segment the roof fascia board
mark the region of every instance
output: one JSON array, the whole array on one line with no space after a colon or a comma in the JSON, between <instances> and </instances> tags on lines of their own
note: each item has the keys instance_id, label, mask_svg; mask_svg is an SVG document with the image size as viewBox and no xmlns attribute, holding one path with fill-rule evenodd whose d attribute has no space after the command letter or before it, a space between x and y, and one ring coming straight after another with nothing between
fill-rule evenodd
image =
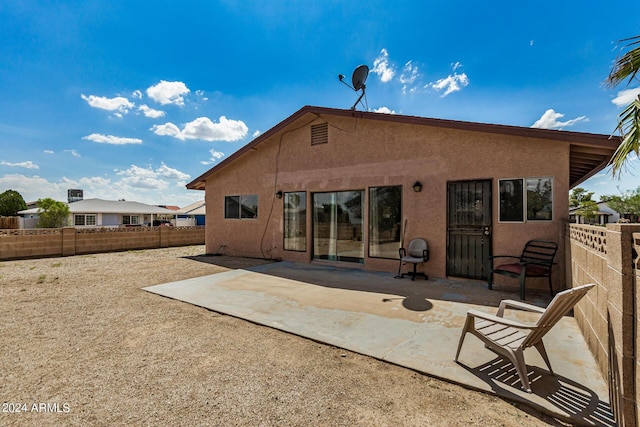
<instances>
[{"instance_id":1,"label":"roof fascia board","mask_svg":"<svg viewBox=\"0 0 640 427\"><path fill-rule=\"evenodd\" d=\"M195 179L185 187L189 189L204 190L204 182L208 178L263 142L283 131L296 121L307 114L313 114L317 116L328 115L358 118L437 127L468 131L508 135L540 139L555 140L576 145L609 148L617 148L621 138L607 135L522 127L506 125L480 123L421 117L338 109L325 107L305 106L235 152L224 160Z\"/></svg>"}]
</instances>

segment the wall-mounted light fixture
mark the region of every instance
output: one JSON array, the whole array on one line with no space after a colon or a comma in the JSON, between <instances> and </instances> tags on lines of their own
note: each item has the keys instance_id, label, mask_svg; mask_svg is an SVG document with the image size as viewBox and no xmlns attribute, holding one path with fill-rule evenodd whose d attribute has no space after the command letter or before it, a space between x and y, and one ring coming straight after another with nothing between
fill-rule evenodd
<instances>
[{"instance_id":1,"label":"wall-mounted light fixture","mask_svg":"<svg viewBox=\"0 0 640 427\"><path fill-rule=\"evenodd\" d=\"M278 199L281 199L283 196L283 192L279 190L279 191L276 192L275 195Z\"/></svg>"},{"instance_id":2,"label":"wall-mounted light fixture","mask_svg":"<svg viewBox=\"0 0 640 427\"><path fill-rule=\"evenodd\" d=\"M417 181L413 184L413 188L414 192L421 192L423 185L418 181Z\"/></svg>"}]
</instances>

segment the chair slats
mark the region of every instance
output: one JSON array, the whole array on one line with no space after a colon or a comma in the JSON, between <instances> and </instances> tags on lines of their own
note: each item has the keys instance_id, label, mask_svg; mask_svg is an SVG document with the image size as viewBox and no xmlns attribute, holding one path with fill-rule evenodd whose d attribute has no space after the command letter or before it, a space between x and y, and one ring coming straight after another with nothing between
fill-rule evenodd
<instances>
[{"instance_id":1,"label":"chair slats","mask_svg":"<svg viewBox=\"0 0 640 427\"><path fill-rule=\"evenodd\" d=\"M483 341L488 348L507 357L515 366L524 389L529 392L531 391L523 352L527 347L534 347L540 353L551 372L552 371L542 339L579 301L595 285L589 284L563 291L557 294L544 310L533 328L528 324L521 324L520 328L516 321L510 321L499 319L504 314L500 308L496 320L489 320L476 317L482 315L473 311L467 312L467 319L459 342L455 360L457 361L467 332L471 333ZM523 303L518 303L517 307L540 313L540 308Z\"/></svg>"},{"instance_id":2,"label":"chair slats","mask_svg":"<svg viewBox=\"0 0 640 427\"><path fill-rule=\"evenodd\" d=\"M551 280L552 268L557 250L558 246L555 242L540 240L530 240L525 245L517 263L503 264L494 267L492 262L492 266L488 280L488 287L492 290L493 280L493 274L499 274L519 279L521 299L525 300L525 279L528 277L548 277L550 293L553 296L553 288ZM495 256L492 259L504 258L501 256ZM517 258L511 256L507 258ZM529 265L529 271L526 270Z\"/></svg>"}]
</instances>

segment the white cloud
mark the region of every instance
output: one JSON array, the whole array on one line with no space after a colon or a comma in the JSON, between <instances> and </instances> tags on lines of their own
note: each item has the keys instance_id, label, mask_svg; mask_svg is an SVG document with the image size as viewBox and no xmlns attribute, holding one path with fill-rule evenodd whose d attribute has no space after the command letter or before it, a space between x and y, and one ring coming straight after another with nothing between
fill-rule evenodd
<instances>
[{"instance_id":1,"label":"white cloud","mask_svg":"<svg viewBox=\"0 0 640 427\"><path fill-rule=\"evenodd\" d=\"M82 156L74 149L68 149L63 151L66 152L70 153L73 157L77 157L78 158Z\"/></svg>"},{"instance_id":2,"label":"white cloud","mask_svg":"<svg viewBox=\"0 0 640 427\"><path fill-rule=\"evenodd\" d=\"M379 56L374 60L372 72L379 75L381 81L385 83L391 81L395 74L395 72L392 67L389 63L387 50L383 48L381 51Z\"/></svg>"},{"instance_id":3,"label":"white cloud","mask_svg":"<svg viewBox=\"0 0 640 427\"><path fill-rule=\"evenodd\" d=\"M373 112L380 113L391 114L395 114L397 113L393 110L392 110L385 106L383 106L373 110Z\"/></svg>"},{"instance_id":4,"label":"white cloud","mask_svg":"<svg viewBox=\"0 0 640 427\"><path fill-rule=\"evenodd\" d=\"M148 96L153 100L163 105L172 104L183 106L184 104L184 95L190 92L190 91L184 83L179 81L169 82L162 80L157 84L150 87L146 90Z\"/></svg>"},{"instance_id":5,"label":"white cloud","mask_svg":"<svg viewBox=\"0 0 640 427\"><path fill-rule=\"evenodd\" d=\"M93 141L97 143L103 143L115 145L137 144L141 144L143 141L137 138L133 138L119 137L111 135L104 135L102 134L94 133L84 137L81 139Z\"/></svg>"},{"instance_id":6,"label":"white cloud","mask_svg":"<svg viewBox=\"0 0 640 427\"><path fill-rule=\"evenodd\" d=\"M201 161L200 164L204 165L208 165L214 163L218 160L224 157L226 155L222 152L217 151L214 149L210 149L209 152L211 156L209 160L207 161Z\"/></svg>"},{"instance_id":7,"label":"white cloud","mask_svg":"<svg viewBox=\"0 0 640 427\"><path fill-rule=\"evenodd\" d=\"M244 122L236 120L228 120L225 116L221 116L218 123L214 123L208 117L200 117L186 124L181 131L175 124L169 122L163 125L155 125L149 129L158 135L167 136L172 136L181 140L193 139L209 141L228 141L228 142L240 140L246 136L248 132L248 128Z\"/></svg>"},{"instance_id":8,"label":"white cloud","mask_svg":"<svg viewBox=\"0 0 640 427\"><path fill-rule=\"evenodd\" d=\"M145 116L151 118L159 118L165 116L166 113L163 111L154 109L149 107L145 104L142 104L137 110L142 111Z\"/></svg>"},{"instance_id":9,"label":"white cloud","mask_svg":"<svg viewBox=\"0 0 640 427\"><path fill-rule=\"evenodd\" d=\"M621 107L625 107L633 101L637 99L640 94L640 87L636 88L619 91L617 95L612 101L616 106Z\"/></svg>"},{"instance_id":10,"label":"white cloud","mask_svg":"<svg viewBox=\"0 0 640 427\"><path fill-rule=\"evenodd\" d=\"M39 166L31 161L26 161L14 163L8 162L4 161L0 161L0 165L2 165L12 167L20 167L30 169L39 169Z\"/></svg>"},{"instance_id":11,"label":"white cloud","mask_svg":"<svg viewBox=\"0 0 640 427\"><path fill-rule=\"evenodd\" d=\"M202 90L196 90L195 92L197 96L201 98L203 101L207 101L208 99L208 97L204 96L205 94L206 93Z\"/></svg>"},{"instance_id":12,"label":"white cloud","mask_svg":"<svg viewBox=\"0 0 640 427\"><path fill-rule=\"evenodd\" d=\"M118 182L114 183L114 187L122 189L127 188L159 190L164 190L177 185L184 186L186 180L190 178L190 175L169 167L163 163L160 167L155 169L151 168L145 168L134 165L125 170L116 170L115 174L122 177Z\"/></svg>"},{"instance_id":13,"label":"white cloud","mask_svg":"<svg viewBox=\"0 0 640 427\"><path fill-rule=\"evenodd\" d=\"M140 90L136 90L132 93L132 97L138 99L142 99L143 95L141 91Z\"/></svg>"},{"instance_id":14,"label":"white cloud","mask_svg":"<svg viewBox=\"0 0 640 427\"><path fill-rule=\"evenodd\" d=\"M417 87L413 86L416 81L420 76L418 67L411 62L413 61L408 61L403 68L402 72L399 78L400 83L403 85L402 90L404 95L408 92L412 93L416 91Z\"/></svg>"},{"instance_id":15,"label":"white cloud","mask_svg":"<svg viewBox=\"0 0 640 427\"><path fill-rule=\"evenodd\" d=\"M440 79L435 82L430 83L425 86L425 89L429 87L434 89L439 92L443 91L441 97L444 97L454 92L456 92L467 86L469 84L469 80L466 73L459 74L454 72L455 73L446 77L447 78Z\"/></svg>"},{"instance_id":16,"label":"white cloud","mask_svg":"<svg viewBox=\"0 0 640 427\"><path fill-rule=\"evenodd\" d=\"M579 122L584 121L588 121L588 118L586 116L582 116L563 122L557 120L565 116L561 113L556 113L553 109L549 109L545 111L545 112L540 119L539 119L531 126L532 128L555 129L560 129L567 126L571 126Z\"/></svg>"},{"instance_id":17,"label":"white cloud","mask_svg":"<svg viewBox=\"0 0 640 427\"><path fill-rule=\"evenodd\" d=\"M263 133L259 130L257 130L253 132L252 137L253 138L255 138L262 134Z\"/></svg>"},{"instance_id":18,"label":"white cloud","mask_svg":"<svg viewBox=\"0 0 640 427\"><path fill-rule=\"evenodd\" d=\"M116 112L115 114L119 117L122 117L122 114L126 114L129 110L136 105L124 97L119 97L111 98L101 97L93 95L88 96L88 97L81 93L81 98L87 102L91 107Z\"/></svg>"},{"instance_id":19,"label":"white cloud","mask_svg":"<svg viewBox=\"0 0 640 427\"><path fill-rule=\"evenodd\" d=\"M44 150L44 153L47 154L54 154L54 151L52 150Z\"/></svg>"},{"instance_id":20,"label":"white cloud","mask_svg":"<svg viewBox=\"0 0 640 427\"><path fill-rule=\"evenodd\" d=\"M179 181L184 181L190 178L190 175L182 172L174 168L169 168L166 164L162 163L160 167L156 169L156 173L160 176L164 178Z\"/></svg>"},{"instance_id":21,"label":"white cloud","mask_svg":"<svg viewBox=\"0 0 640 427\"><path fill-rule=\"evenodd\" d=\"M185 140L179 136L181 133L180 129L174 124L169 122L163 125L155 125L149 129L156 134L162 136L173 136L180 139Z\"/></svg>"},{"instance_id":22,"label":"white cloud","mask_svg":"<svg viewBox=\"0 0 640 427\"><path fill-rule=\"evenodd\" d=\"M108 200L117 200L122 199L155 205L160 204L166 204L184 206L202 199L202 192L186 190L183 182L163 178L163 175L172 175L166 171L154 172L147 174L147 169L141 168L137 169L133 166L120 176L110 177L104 176L84 177L77 179L62 178L56 182L37 176L28 176L21 174L7 174L0 177L0 188L10 188L20 193L26 201L34 201L47 197L66 202L68 189L76 188L84 190L84 198L98 198ZM138 171L146 175L148 185L155 172L157 180L165 183L143 187L134 185L139 182L135 178Z\"/></svg>"}]
</instances>

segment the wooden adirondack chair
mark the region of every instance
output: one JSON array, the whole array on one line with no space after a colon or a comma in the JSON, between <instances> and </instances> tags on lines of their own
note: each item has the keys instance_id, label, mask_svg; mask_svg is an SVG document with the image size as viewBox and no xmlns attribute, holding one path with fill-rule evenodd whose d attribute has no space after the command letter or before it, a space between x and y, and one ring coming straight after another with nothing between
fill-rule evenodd
<instances>
[{"instance_id":1,"label":"wooden adirondack chair","mask_svg":"<svg viewBox=\"0 0 640 427\"><path fill-rule=\"evenodd\" d=\"M488 280L488 288L492 290L493 280L493 274L500 274L519 279L520 291L520 299L525 300L525 279L528 277L547 277L551 296L553 296L553 290L551 278L552 268L558 247L557 243L540 240L531 240L526 243L520 256L515 256L499 255L490 257L492 264ZM499 265L494 267L492 261L498 258L510 258L517 259L518 261Z\"/></svg>"},{"instance_id":2,"label":"wooden adirondack chair","mask_svg":"<svg viewBox=\"0 0 640 427\"><path fill-rule=\"evenodd\" d=\"M471 333L484 342L486 347L495 352L508 358L516 368L523 387L527 392L531 392L523 351L529 347L535 347L544 360L551 373L553 373L542 339L563 316L567 314L584 295L595 285L589 284L559 292L545 309L522 302L513 300L503 300L500 304L497 314L493 315L476 310L468 310L465 325L460 338L455 360L457 362L466 334ZM506 307L512 307L534 312L542 314L535 324L529 324L503 318Z\"/></svg>"}]
</instances>

